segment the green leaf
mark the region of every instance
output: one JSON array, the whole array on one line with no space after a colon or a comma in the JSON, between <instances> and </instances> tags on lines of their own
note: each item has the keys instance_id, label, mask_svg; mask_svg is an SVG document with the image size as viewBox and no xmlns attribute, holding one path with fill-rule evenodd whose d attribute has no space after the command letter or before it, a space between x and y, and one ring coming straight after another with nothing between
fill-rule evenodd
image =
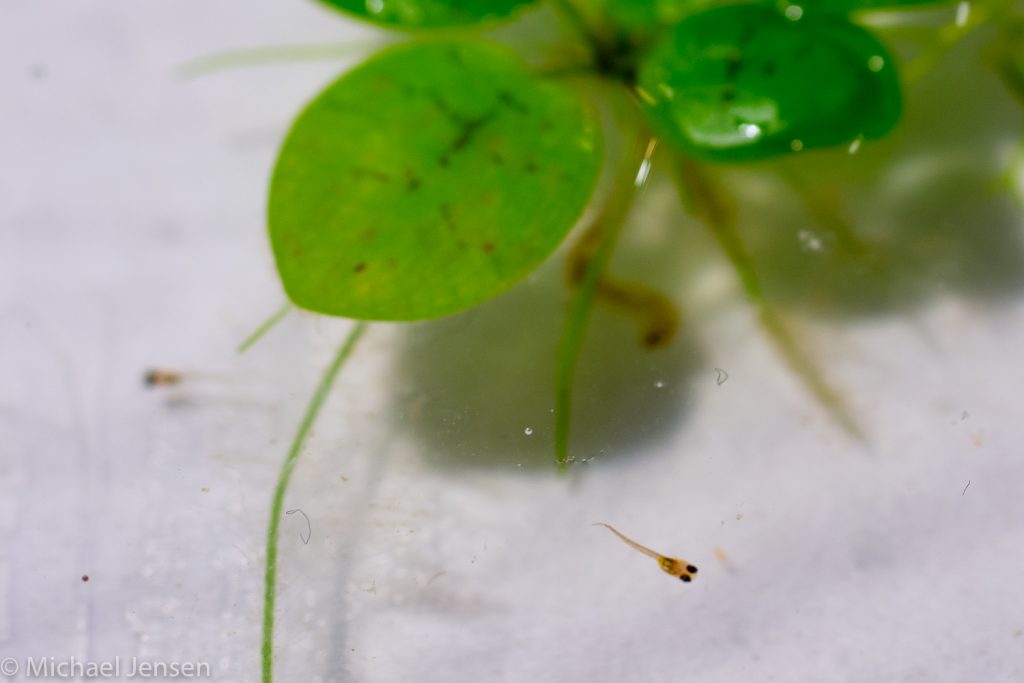
<instances>
[{"instance_id":1,"label":"green leaf","mask_svg":"<svg viewBox=\"0 0 1024 683\"><path fill-rule=\"evenodd\" d=\"M506 17L520 7L531 4L536 0L321 0L325 3L346 12L374 23L392 27L419 28L431 28L472 25Z\"/></svg>"},{"instance_id":2,"label":"green leaf","mask_svg":"<svg viewBox=\"0 0 1024 683\"><path fill-rule=\"evenodd\" d=\"M554 250L586 207L602 161L599 126L593 113L572 90L534 75L509 49L476 41L409 43L381 53L328 87L298 118L281 151L272 180L269 205L270 236L279 272L288 296L300 307L327 314L374 320L411 320L438 317L468 308L500 294L528 274Z\"/></svg>"},{"instance_id":3,"label":"green leaf","mask_svg":"<svg viewBox=\"0 0 1024 683\"><path fill-rule=\"evenodd\" d=\"M676 147L692 155L715 160L751 160L806 149L843 144L859 138L876 139L887 134L899 119L901 108L900 86L890 55L874 36L837 15L783 11L771 5L732 5L709 10L687 17L655 46L640 65L639 88L652 121Z\"/></svg>"}]
</instances>

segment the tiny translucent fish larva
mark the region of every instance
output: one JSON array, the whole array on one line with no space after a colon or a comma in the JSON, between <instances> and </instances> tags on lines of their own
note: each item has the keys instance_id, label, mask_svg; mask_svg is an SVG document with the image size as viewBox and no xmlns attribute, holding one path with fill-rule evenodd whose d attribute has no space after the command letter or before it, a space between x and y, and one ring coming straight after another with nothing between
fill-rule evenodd
<instances>
[{"instance_id":1,"label":"tiny translucent fish larva","mask_svg":"<svg viewBox=\"0 0 1024 683\"><path fill-rule=\"evenodd\" d=\"M144 375L143 381L146 387L170 386L179 384L183 379L182 373L164 369L148 369Z\"/></svg>"},{"instance_id":2,"label":"tiny translucent fish larva","mask_svg":"<svg viewBox=\"0 0 1024 683\"><path fill-rule=\"evenodd\" d=\"M630 539L609 524L603 523L595 523L594 526L602 526L607 528L629 546L642 553L656 560L663 571L678 578L684 582L691 582L698 571L697 567L682 559L669 557L658 553Z\"/></svg>"}]
</instances>

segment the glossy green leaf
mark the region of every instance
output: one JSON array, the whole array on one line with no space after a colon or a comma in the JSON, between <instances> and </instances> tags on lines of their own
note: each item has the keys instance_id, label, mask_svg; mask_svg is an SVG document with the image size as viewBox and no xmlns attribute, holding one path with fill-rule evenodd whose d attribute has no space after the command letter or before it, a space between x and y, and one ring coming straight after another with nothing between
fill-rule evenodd
<instances>
[{"instance_id":1,"label":"glossy green leaf","mask_svg":"<svg viewBox=\"0 0 1024 683\"><path fill-rule=\"evenodd\" d=\"M694 156L719 160L750 160L805 149L848 143L859 138L873 139L886 135L898 121L901 109L899 80L888 52L869 32L834 14L785 12L772 5L731 5L704 11L686 18L651 50L640 66L639 88L652 121L675 146Z\"/></svg>"},{"instance_id":2,"label":"glossy green leaf","mask_svg":"<svg viewBox=\"0 0 1024 683\"><path fill-rule=\"evenodd\" d=\"M270 189L269 216L270 235L279 273L291 300L303 308L334 315L375 320L412 320L443 316L493 298L529 273L556 248L587 205L602 159L598 121L573 90L534 75L508 48L474 41L409 43L383 52L328 87L297 120L280 153Z\"/></svg>"},{"instance_id":3,"label":"glossy green leaf","mask_svg":"<svg viewBox=\"0 0 1024 683\"><path fill-rule=\"evenodd\" d=\"M348 13L378 24L393 27L418 28L430 28L472 25L506 17L520 7L531 4L536 0L321 0L325 3Z\"/></svg>"}]
</instances>

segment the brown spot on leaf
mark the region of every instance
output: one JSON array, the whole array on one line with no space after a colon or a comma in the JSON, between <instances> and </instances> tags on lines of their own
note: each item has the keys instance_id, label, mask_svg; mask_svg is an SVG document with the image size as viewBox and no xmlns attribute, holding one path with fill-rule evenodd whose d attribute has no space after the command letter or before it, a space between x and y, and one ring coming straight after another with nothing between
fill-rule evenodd
<instances>
[{"instance_id":1,"label":"brown spot on leaf","mask_svg":"<svg viewBox=\"0 0 1024 683\"><path fill-rule=\"evenodd\" d=\"M390 182L391 178L388 174L374 169L363 166L357 166L352 169L352 175L358 179L371 179L383 183Z\"/></svg>"},{"instance_id":2,"label":"brown spot on leaf","mask_svg":"<svg viewBox=\"0 0 1024 683\"><path fill-rule=\"evenodd\" d=\"M406 189L410 192L415 192L422 186L422 182L412 169L407 168L405 173Z\"/></svg>"},{"instance_id":3,"label":"brown spot on leaf","mask_svg":"<svg viewBox=\"0 0 1024 683\"><path fill-rule=\"evenodd\" d=\"M523 115L527 114L529 111L528 107L519 100L510 92L506 90L502 90L497 94L497 98L500 103L512 110Z\"/></svg>"}]
</instances>

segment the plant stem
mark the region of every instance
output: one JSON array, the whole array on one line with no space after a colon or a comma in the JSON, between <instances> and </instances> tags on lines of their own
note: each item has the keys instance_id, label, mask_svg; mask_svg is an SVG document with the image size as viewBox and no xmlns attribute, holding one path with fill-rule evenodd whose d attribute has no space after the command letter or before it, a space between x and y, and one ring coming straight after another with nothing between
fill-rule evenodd
<instances>
[{"instance_id":1,"label":"plant stem","mask_svg":"<svg viewBox=\"0 0 1024 683\"><path fill-rule=\"evenodd\" d=\"M596 59L604 51L605 47L601 40L571 0L552 0L553 4L568 22L573 25L574 31L579 35L590 51L592 59Z\"/></svg>"},{"instance_id":2,"label":"plant stem","mask_svg":"<svg viewBox=\"0 0 1024 683\"><path fill-rule=\"evenodd\" d=\"M642 137L638 136L631 149L627 150L610 192L610 197L594 224L581 239L588 240L592 235L600 242L585 265L585 271L578 280L579 285L569 305L557 353L555 385L555 451L560 473L564 473L569 462L569 441L572 412L572 393L576 366L593 302L602 276L609 262L622 227L627 217L637 190L637 170L643 161L649 162L649 155L653 150L653 140L641 145Z\"/></svg>"},{"instance_id":3,"label":"plant stem","mask_svg":"<svg viewBox=\"0 0 1024 683\"><path fill-rule=\"evenodd\" d=\"M237 351L240 354L246 351L257 342L271 329L283 319L291 310L293 305L290 301L286 301L281 307L258 327L238 346Z\"/></svg>"},{"instance_id":4,"label":"plant stem","mask_svg":"<svg viewBox=\"0 0 1024 683\"><path fill-rule=\"evenodd\" d=\"M1013 10L1013 0L990 0L982 2L975 2L968 6L972 9L965 24L949 24L934 32L938 39L913 60L906 64L903 69L903 81L905 85L913 85L933 70L950 51L954 47L971 33L990 22L999 19Z\"/></svg>"},{"instance_id":5,"label":"plant stem","mask_svg":"<svg viewBox=\"0 0 1024 683\"><path fill-rule=\"evenodd\" d=\"M368 41L358 42L296 45L267 46L241 49L207 55L190 60L178 66L177 71L180 77L190 79L232 68L294 62L333 60L349 58L361 55L375 48L378 44Z\"/></svg>"},{"instance_id":6,"label":"plant stem","mask_svg":"<svg viewBox=\"0 0 1024 683\"><path fill-rule=\"evenodd\" d=\"M279 473L273 496L266 541L261 667L263 683L273 683L273 640L277 566L277 553L279 530L285 496L289 482L306 438L322 407L339 372L367 327L367 322L359 321L353 328L338 351L322 378L312 398Z\"/></svg>"},{"instance_id":7,"label":"plant stem","mask_svg":"<svg viewBox=\"0 0 1024 683\"><path fill-rule=\"evenodd\" d=\"M704 222L725 253L737 274L747 298L757 311L762 325L778 351L811 393L839 425L849 434L858 440L864 440L864 434L852 417L842 397L827 383L816 365L803 350L785 320L766 299L754 262L737 232L731 210L717 193L711 183L695 162L677 155L677 172L674 176L681 196L691 212Z\"/></svg>"}]
</instances>

